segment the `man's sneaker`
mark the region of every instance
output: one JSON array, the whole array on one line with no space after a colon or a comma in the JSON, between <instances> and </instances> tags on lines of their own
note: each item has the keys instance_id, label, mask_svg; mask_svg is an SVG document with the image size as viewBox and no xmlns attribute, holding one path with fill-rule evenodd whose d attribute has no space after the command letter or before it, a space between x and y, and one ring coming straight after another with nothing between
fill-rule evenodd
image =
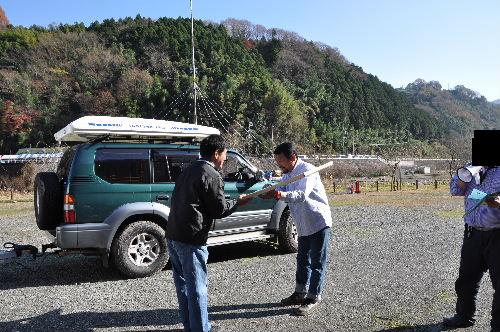
<instances>
[{"instance_id":1,"label":"man's sneaker","mask_svg":"<svg viewBox=\"0 0 500 332\"><path fill-rule=\"evenodd\" d=\"M442 323L443 327L452 328L462 328L474 326L475 320L472 318L469 319L457 314L453 316L448 318L444 318Z\"/></svg>"},{"instance_id":2,"label":"man's sneaker","mask_svg":"<svg viewBox=\"0 0 500 332\"><path fill-rule=\"evenodd\" d=\"M305 316L309 314L315 307L317 307L320 302L320 300L318 299L314 299L306 298L302 304L302 305L295 309L294 313L297 315L301 316Z\"/></svg>"},{"instance_id":3,"label":"man's sneaker","mask_svg":"<svg viewBox=\"0 0 500 332\"><path fill-rule=\"evenodd\" d=\"M281 300L280 303L283 306L300 305L304 302L305 298L305 293L301 293L295 292L288 297Z\"/></svg>"}]
</instances>

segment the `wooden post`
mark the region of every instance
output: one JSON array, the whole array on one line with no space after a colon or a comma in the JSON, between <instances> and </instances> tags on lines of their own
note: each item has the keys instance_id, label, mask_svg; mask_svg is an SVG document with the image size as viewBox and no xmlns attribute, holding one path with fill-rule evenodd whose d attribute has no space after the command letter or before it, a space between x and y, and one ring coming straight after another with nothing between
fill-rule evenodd
<instances>
[{"instance_id":1,"label":"wooden post","mask_svg":"<svg viewBox=\"0 0 500 332\"><path fill-rule=\"evenodd\" d=\"M416 190L418 190L418 180L417 178L415 182Z\"/></svg>"},{"instance_id":2,"label":"wooden post","mask_svg":"<svg viewBox=\"0 0 500 332\"><path fill-rule=\"evenodd\" d=\"M438 187L438 182L439 181L435 180L435 189L439 188Z\"/></svg>"},{"instance_id":3,"label":"wooden post","mask_svg":"<svg viewBox=\"0 0 500 332\"><path fill-rule=\"evenodd\" d=\"M376 192L379 192L379 183L377 179L376 184Z\"/></svg>"},{"instance_id":4,"label":"wooden post","mask_svg":"<svg viewBox=\"0 0 500 332\"><path fill-rule=\"evenodd\" d=\"M14 196L12 188L10 191L10 196L11 196L10 200L13 201L14 201Z\"/></svg>"},{"instance_id":5,"label":"wooden post","mask_svg":"<svg viewBox=\"0 0 500 332\"><path fill-rule=\"evenodd\" d=\"M337 183L333 182L333 193L337 192L336 191L336 184Z\"/></svg>"}]
</instances>

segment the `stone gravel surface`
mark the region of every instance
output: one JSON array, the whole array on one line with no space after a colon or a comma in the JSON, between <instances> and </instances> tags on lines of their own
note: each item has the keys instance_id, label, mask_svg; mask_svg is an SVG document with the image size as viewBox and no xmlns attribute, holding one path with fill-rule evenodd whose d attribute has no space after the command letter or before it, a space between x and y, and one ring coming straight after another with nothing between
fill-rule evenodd
<instances>
[{"instance_id":1,"label":"stone gravel surface","mask_svg":"<svg viewBox=\"0 0 500 332\"><path fill-rule=\"evenodd\" d=\"M332 208L334 219L326 288L323 303L308 317L296 317L291 314L292 308L278 306L279 300L294 290L295 254L282 255L272 244L264 242L245 243L211 248L209 262L209 304L210 318L219 331L439 331L442 317L453 313L455 300L454 282L457 275L463 226L460 215L462 200L443 197L442 202L438 199L434 203L402 206L384 204L336 206ZM142 279L124 279L117 273L102 267L95 257L76 256L62 257L49 256L33 261L28 257L13 261L0 261L0 331L182 331L177 314L177 303L170 268L151 277ZM42 233L36 229L33 213L15 216L0 216L0 244L9 241L39 245L47 242ZM463 331L488 331L492 291L488 276L483 280L480 292L476 326Z\"/></svg>"}]
</instances>

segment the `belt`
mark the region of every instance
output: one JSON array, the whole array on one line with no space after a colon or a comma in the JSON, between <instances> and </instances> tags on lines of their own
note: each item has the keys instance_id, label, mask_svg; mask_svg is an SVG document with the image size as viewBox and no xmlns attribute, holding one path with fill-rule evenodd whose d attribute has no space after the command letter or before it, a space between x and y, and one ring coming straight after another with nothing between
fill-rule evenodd
<instances>
[{"instance_id":1,"label":"belt","mask_svg":"<svg viewBox=\"0 0 500 332\"><path fill-rule=\"evenodd\" d=\"M481 231L483 232L496 230L500 230L500 227L484 227L472 226L468 226L475 230Z\"/></svg>"}]
</instances>

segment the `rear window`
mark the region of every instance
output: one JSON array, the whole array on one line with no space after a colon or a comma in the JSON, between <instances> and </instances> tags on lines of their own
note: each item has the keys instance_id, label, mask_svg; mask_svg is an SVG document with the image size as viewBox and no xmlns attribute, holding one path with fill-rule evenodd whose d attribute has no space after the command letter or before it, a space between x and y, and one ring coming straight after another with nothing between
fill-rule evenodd
<instances>
[{"instance_id":1,"label":"rear window","mask_svg":"<svg viewBox=\"0 0 500 332\"><path fill-rule=\"evenodd\" d=\"M153 183L175 183L182 171L194 161L198 159L198 154L187 154L183 155L176 153L172 151L162 150L154 150L153 153L154 170Z\"/></svg>"},{"instance_id":2,"label":"rear window","mask_svg":"<svg viewBox=\"0 0 500 332\"><path fill-rule=\"evenodd\" d=\"M149 149L100 149L96 151L95 162L95 171L96 175L110 183L125 183L146 184L150 183L149 158Z\"/></svg>"}]
</instances>

